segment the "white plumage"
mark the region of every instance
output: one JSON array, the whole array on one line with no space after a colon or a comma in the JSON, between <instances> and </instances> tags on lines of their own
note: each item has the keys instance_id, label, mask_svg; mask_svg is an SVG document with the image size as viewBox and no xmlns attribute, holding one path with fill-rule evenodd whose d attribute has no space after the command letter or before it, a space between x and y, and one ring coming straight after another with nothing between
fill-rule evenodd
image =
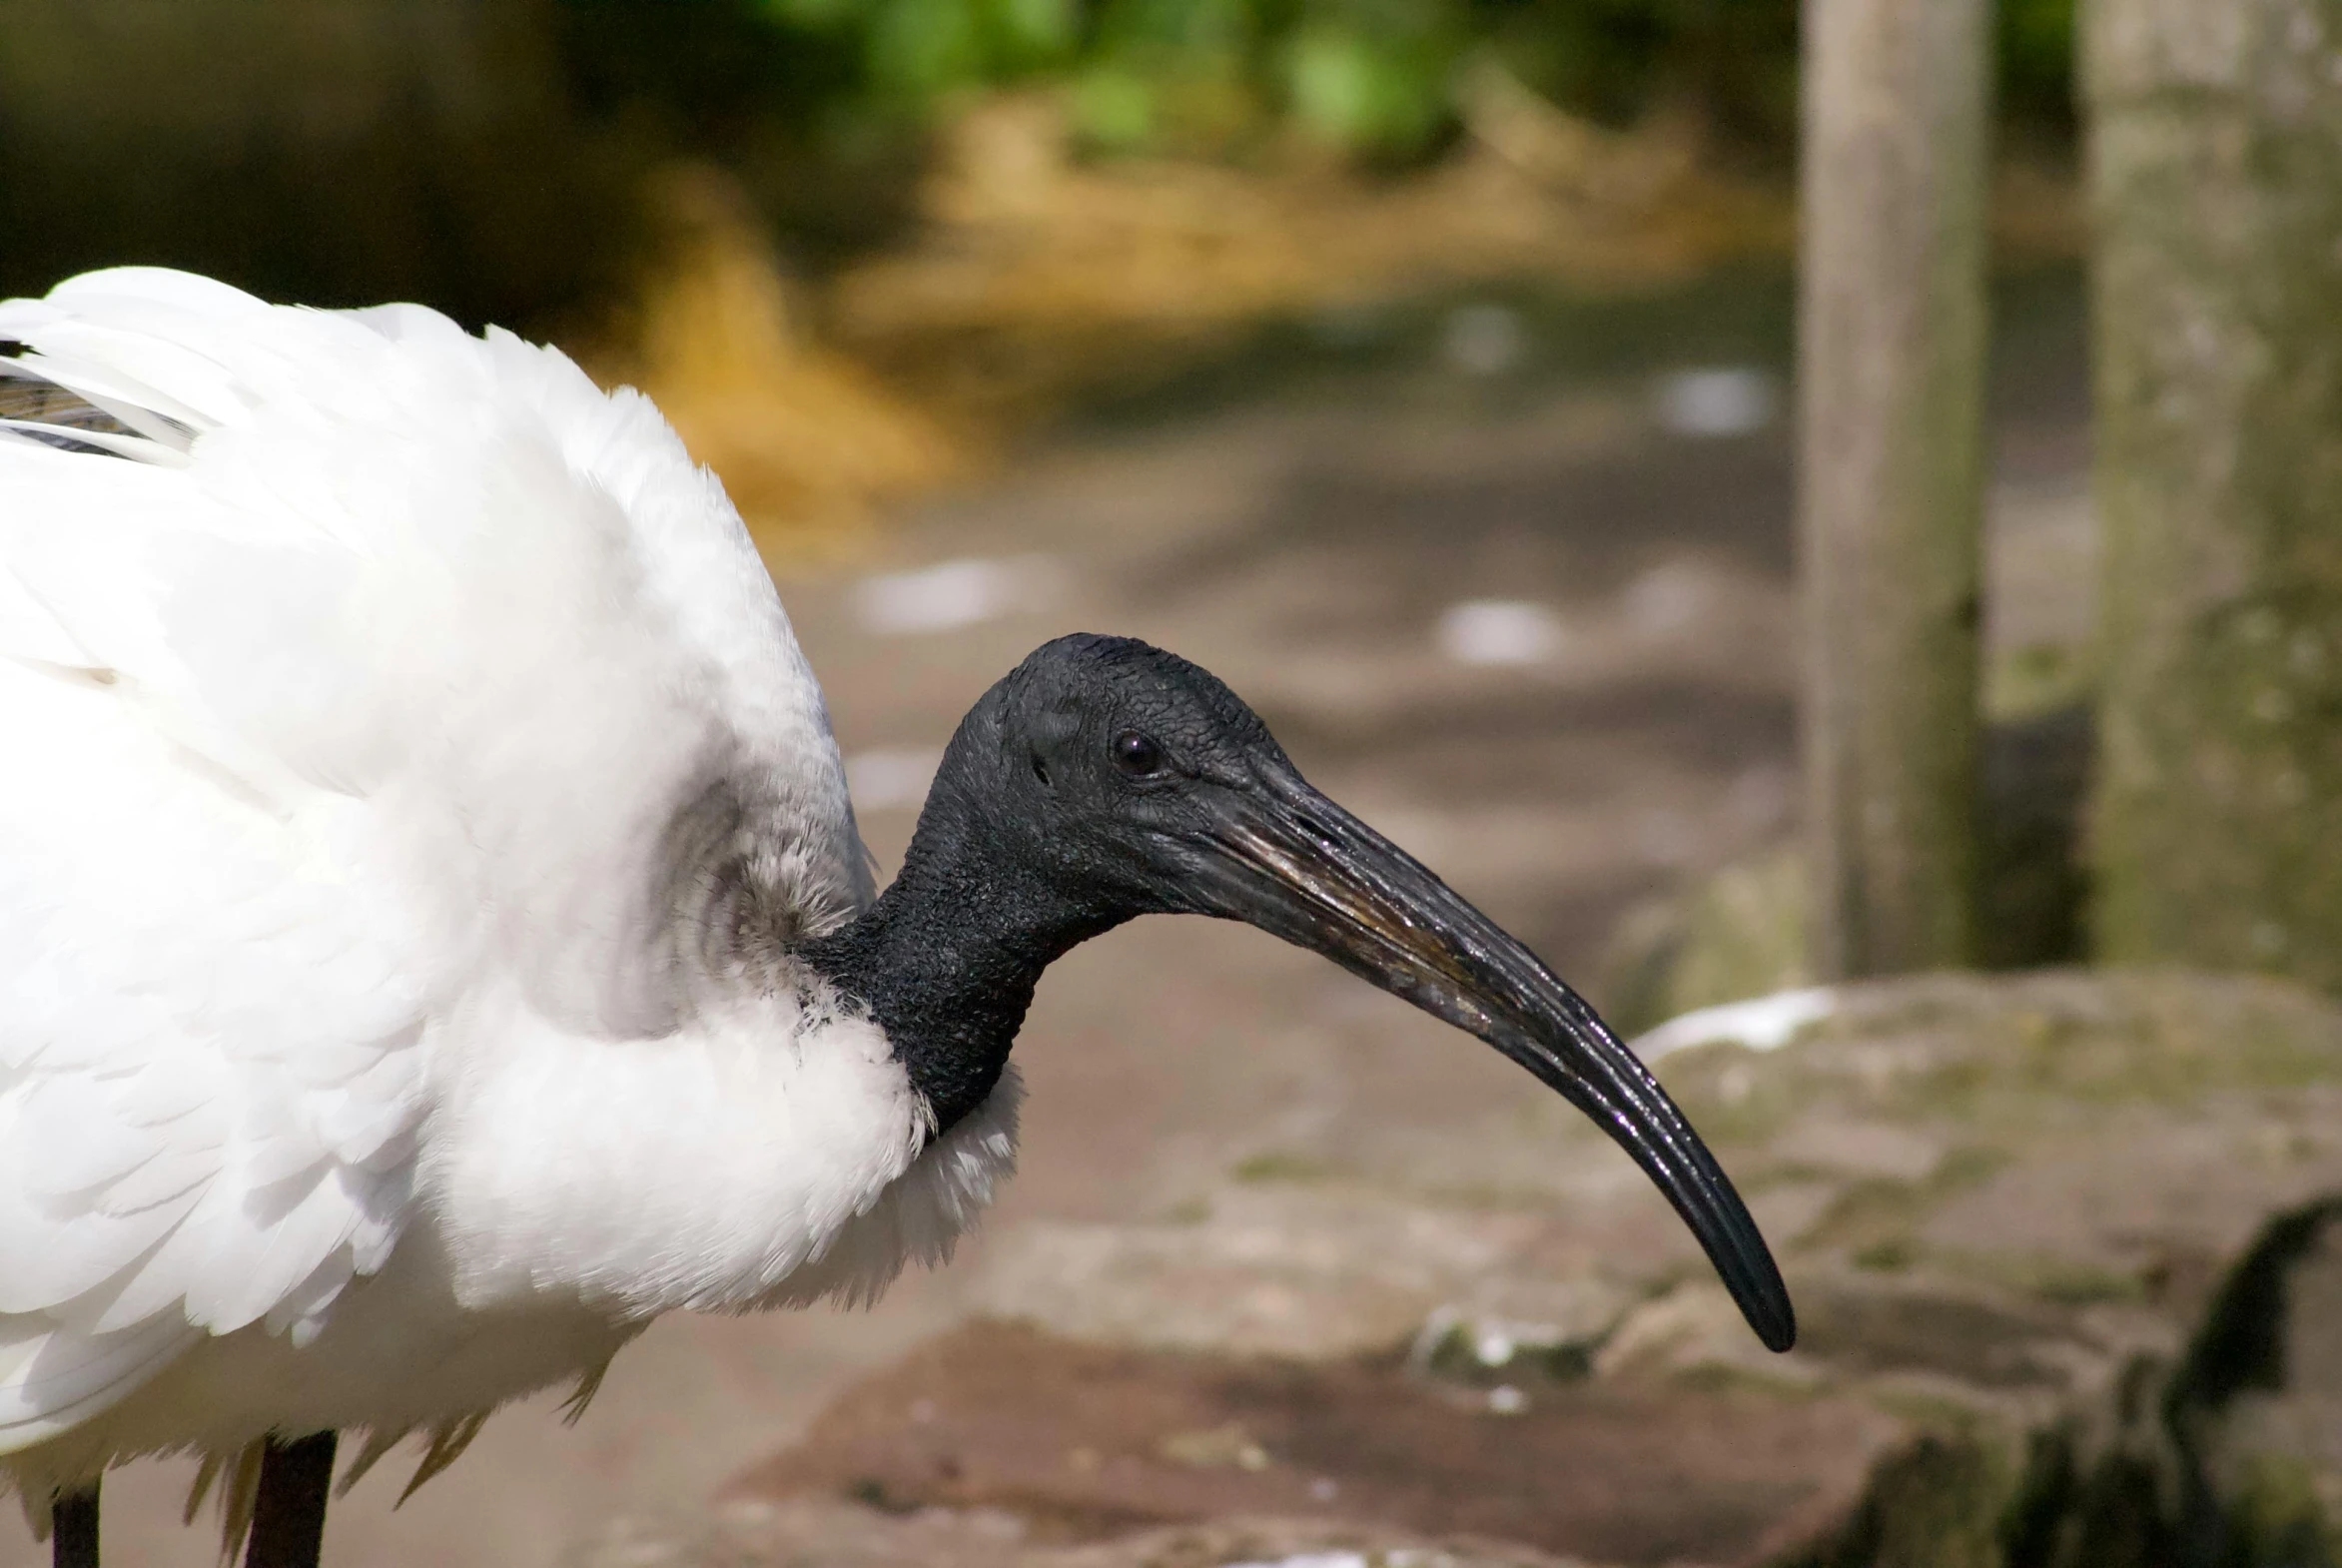
<instances>
[{"instance_id":1,"label":"white plumage","mask_svg":"<svg viewBox=\"0 0 2342 1568\"><path fill-rule=\"evenodd\" d=\"M562 356L406 306L343 314L276 307L197 277L137 268L89 275L1 311L0 421L0 1463L34 1505L121 1456L174 1447L231 1457L272 1429L368 1428L374 1454L408 1431L436 1435L436 1463L498 1402L567 1377L585 1384L657 1312L875 1294L907 1260L941 1258L1012 1163L1015 1081L940 1141L885 1039L804 974L741 973L726 923L777 911L805 934L836 927L871 899L871 879L820 694L734 509L641 396L601 393ZM65 419L26 399L37 381L106 415Z\"/></svg>"}]
</instances>

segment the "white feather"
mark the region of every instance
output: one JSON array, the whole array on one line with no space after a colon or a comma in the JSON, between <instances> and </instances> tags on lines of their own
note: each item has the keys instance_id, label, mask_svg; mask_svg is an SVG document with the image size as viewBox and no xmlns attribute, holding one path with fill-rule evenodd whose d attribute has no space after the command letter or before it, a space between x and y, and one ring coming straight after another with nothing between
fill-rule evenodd
<instances>
[{"instance_id":1,"label":"white feather","mask_svg":"<svg viewBox=\"0 0 2342 1568\"><path fill-rule=\"evenodd\" d=\"M155 1447L231 1454L272 1427L441 1431L549 1380L590 1375L656 1311L874 1295L908 1259L940 1260L1011 1165L1015 1085L942 1141L883 1038L805 977L730 974L707 955L706 897L743 882L762 909L809 933L844 920L873 893L822 699L735 511L641 396L601 393L562 356L405 306L345 314L282 309L186 274L123 268L0 305L1 383L47 382L113 419L120 431L11 418L0 462L0 1461L30 1494Z\"/></svg>"}]
</instances>

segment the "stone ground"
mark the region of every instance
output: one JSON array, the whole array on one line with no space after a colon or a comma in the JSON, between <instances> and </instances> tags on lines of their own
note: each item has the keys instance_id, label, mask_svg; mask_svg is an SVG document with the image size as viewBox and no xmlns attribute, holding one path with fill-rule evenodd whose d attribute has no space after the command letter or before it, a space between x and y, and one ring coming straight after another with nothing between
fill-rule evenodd
<instances>
[{"instance_id":1,"label":"stone ground","mask_svg":"<svg viewBox=\"0 0 2342 1568\"><path fill-rule=\"evenodd\" d=\"M1751 1369L1703 1293L1693 1251L1628 1164L1494 1054L1258 933L1200 922L1151 921L1084 947L1049 974L1017 1055L1030 1090L1022 1174L986 1230L949 1271L905 1280L876 1312L664 1321L619 1360L585 1420L565 1429L547 1399L501 1414L466 1459L395 1512L393 1463L337 1506L328 1563L1000 1562L1209 1564L1309 1550L1424 1562L1743 1560L1843 1514L1873 1460L1920 1427L1846 1368ZM783 591L830 698L882 866L900 856L922 770L970 700L1039 640L1072 629L1131 631L1197 657L1257 704L1311 779L1414 851L1573 977L1597 976L1612 928L1631 905L1781 842L1793 812L1788 443L1779 405L1785 287L1742 279L1683 301L1606 310L1481 302L1426 313L1303 324L1300 344L1064 435L988 486L912 517L864 567L784 575ZM2013 291L1996 487L1995 634L2004 651L2070 648L2086 620L2083 402L2070 279ZM1823 1228L1828 1278L1808 1314L1876 1312L1877 1291L1957 1242L1911 1236L1861 1205L1963 1176L1964 1139L1851 1121L1810 1130L1826 1179L1769 1143L1758 1209L1778 1235ZM1444 1303L1476 1346L1507 1322L1542 1324L1563 1364L1642 1347L1656 1381L1561 1378L1507 1419L1471 1355L1452 1386L1401 1370L1396 1350ZM202 1562L209 1534L177 1523L186 1468L155 1463L110 1480L106 1528L113 1561ZM1679 1507L1667 1467L1700 1432L1738 1470L1725 1502ZM1550 1467L1594 1450L1644 1456L1649 1486L1620 1503ZM993 1395L1075 1399L1088 1378L1126 1393L1052 1437ZM1235 1348L1314 1355L1314 1382L1233 1360L1179 1361ZM1075 1346L970 1321L983 1311L1026 1311ZM947 1453L916 1410L969 1403ZM1815 1384L1805 1411L1764 1393L1783 1375ZM46 1559L12 1535L0 1568ZM1759 376L1667 380L1721 363ZM984 1460L938 1481L935 1454ZM1661 1375L1713 1359L1729 1376Z\"/></svg>"},{"instance_id":2,"label":"stone ground","mask_svg":"<svg viewBox=\"0 0 2342 1568\"><path fill-rule=\"evenodd\" d=\"M1487 1125L1479 1169L1510 1177L1460 1186L1454 1161L1359 1147L1269 1172L1238 1167L1189 1213L1116 1222L1035 1221L987 1260L988 1304L1016 1318L963 1326L850 1389L796 1445L735 1478L713 1520L607 1538L580 1563L776 1564L838 1561L837 1506L862 1507L855 1547L871 1563L939 1562L938 1534L982 1528L1001 1562L1059 1563L1077 1548L1137 1564L1169 1556L1162 1528L1272 1519L1389 1556L1491 1542L1611 1564L2232 1564L2333 1562L2342 1485L2342 1368L2331 1310L2342 1288L2342 1008L2295 988L2235 978L2049 971L2015 979L1940 976L1843 989L1789 1041L1765 1052L1721 1041L1671 1054L1661 1071L1751 1198L1802 1307L1802 1342L1788 1357L1764 1354L1656 1198L1590 1128ZM1411 1346L1344 1309L1358 1296L1410 1309Z\"/></svg>"}]
</instances>

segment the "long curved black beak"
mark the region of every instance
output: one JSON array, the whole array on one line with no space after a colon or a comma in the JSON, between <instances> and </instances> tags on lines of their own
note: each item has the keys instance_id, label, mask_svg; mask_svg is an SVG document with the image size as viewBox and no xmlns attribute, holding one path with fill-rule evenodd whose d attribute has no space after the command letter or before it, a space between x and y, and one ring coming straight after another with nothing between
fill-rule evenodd
<instances>
[{"instance_id":1,"label":"long curved black beak","mask_svg":"<svg viewBox=\"0 0 2342 1568\"><path fill-rule=\"evenodd\" d=\"M1643 1168L1694 1232L1759 1338L1772 1350L1787 1350L1797 1337L1793 1305L1771 1252L1738 1193L1672 1100L1587 1003L1520 944L1411 857L1299 779L1291 774L1221 796L1211 849L1197 882L1203 912L1241 920L1310 950L1492 1045L1590 1117Z\"/></svg>"}]
</instances>

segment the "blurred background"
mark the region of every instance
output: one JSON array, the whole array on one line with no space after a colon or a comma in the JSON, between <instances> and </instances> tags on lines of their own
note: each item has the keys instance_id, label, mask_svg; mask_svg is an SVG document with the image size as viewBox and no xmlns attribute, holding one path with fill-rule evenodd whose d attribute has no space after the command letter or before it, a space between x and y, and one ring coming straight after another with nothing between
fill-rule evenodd
<instances>
[{"instance_id":1,"label":"blurred background","mask_svg":"<svg viewBox=\"0 0 2342 1568\"><path fill-rule=\"evenodd\" d=\"M829 695L866 834L890 871L957 716L1035 643L1075 628L1137 633L1201 661L1256 704L1304 770L1534 945L1665 1069L1781 1248L1808 1330L1795 1356L1764 1358L1625 1159L1494 1056L1256 933L1162 921L1114 933L1052 969L1018 1053L1030 1090L1023 1174L982 1238L869 1313L662 1322L620 1360L582 1423L534 1400L400 1508L390 1462L333 1515L330 1563L638 1564L2126 1563L2342 1561L2342 1363L2324 1205L2342 1186L2342 6L2318 0L1893 1L1682 0L11 0L0 28L0 296L116 263L165 263L321 307L405 299L559 344L601 381L646 389L740 504ZM108 1545L119 1561L201 1561L210 1526L180 1527L190 1466L158 1463L109 1480ZM0 1538L0 1565L47 1561L28 1533Z\"/></svg>"},{"instance_id":2,"label":"blurred background","mask_svg":"<svg viewBox=\"0 0 2342 1568\"><path fill-rule=\"evenodd\" d=\"M1552 302L1680 288L1729 264L1780 274L1790 240L1798 49L1795 0L725 0L78 6L38 0L12 11L0 71L1 285L17 293L127 258L199 269L273 297L333 306L405 298L563 343L605 376L653 387L769 537L802 533L791 554L897 495L927 493L1050 423L1259 350L1277 370L1378 371L1419 355L1440 305L1487 286ZM2056 231L2071 157L2068 0L2020 0L2000 22L1999 71L2033 185L2016 223ZM1487 381L1550 373L1564 357L1492 315L1460 330L1456 368ZM2027 234L2030 259L2071 252L2068 236ZM819 439L775 440L775 417L818 423Z\"/></svg>"}]
</instances>

